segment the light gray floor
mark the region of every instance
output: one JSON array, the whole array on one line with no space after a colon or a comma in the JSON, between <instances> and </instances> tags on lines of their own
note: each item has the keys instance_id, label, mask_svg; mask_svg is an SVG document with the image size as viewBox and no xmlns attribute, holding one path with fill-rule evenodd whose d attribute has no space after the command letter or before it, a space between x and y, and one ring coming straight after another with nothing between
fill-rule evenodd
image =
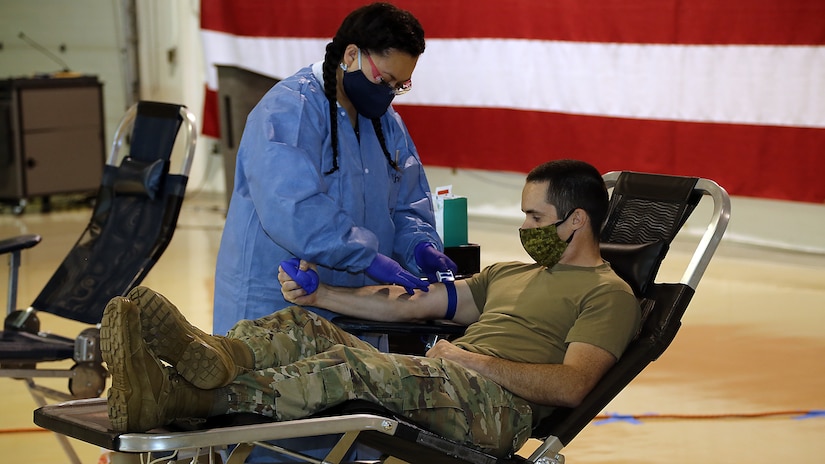
<instances>
[{"instance_id":1,"label":"light gray floor","mask_svg":"<svg viewBox=\"0 0 825 464\"><path fill-rule=\"evenodd\" d=\"M604 413L628 416L654 415L635 424L629 420L597 421L586 428L564 451L569 463L803 462L819 462L825 454L825 417L799 419L802 412L825 409L825 256L782 252L723 242L684 318L683 327L670 349L610 404ZM143 283L167 295L197 326L210 328L213 269L223 223L223 196L202 194L187 198L172 244ZM41 233L44 242L25 254L19 294L21 306L32 300L86 225L90 210L57 204L54 213L40 214L33 208L20 217L0 213L0 238L22 233ZM30 417L34 404L21 382L0 377L0 446L7 462L53 463L67 462L55 439L48 433L35 431ZM520 221L470 218L470 241L481 244L483 264L501 260L526 260L516 232ZM679 279L694 238L678 238L660 274L663 280ZM42 328L74 336L84 327L42 315ZM91 445L77 444L84 463L96 463L103 451ZM0 284L0 298L6 299L6 286ZM2 266L0 277L5 283L7 268ZM56 388L65 388L62 382L55 382ZM757 417L734 417L743 414Z\"/></svg>"}]
</instances>

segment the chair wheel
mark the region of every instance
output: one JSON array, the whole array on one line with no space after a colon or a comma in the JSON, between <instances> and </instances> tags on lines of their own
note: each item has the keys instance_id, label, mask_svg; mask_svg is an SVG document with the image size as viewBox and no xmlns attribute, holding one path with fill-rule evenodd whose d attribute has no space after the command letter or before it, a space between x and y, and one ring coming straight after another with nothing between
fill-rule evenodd
<instances>
[{"instance_id":1,"label":"chair wheel","mask_svg":"<svg viewBox=\"0 0 825 464\"><path fill-rule=\"evenodd\" d=\"M68 389L74 398L95 398L100 396L105 388L106 380L108 376L108 372L102 365L93 363L82 363L74 365L71 369L73 376L69 378Z\"/></svg>"},{"instance_id":2,"label":"chair wheel","mask_svg":"<svg viewBox=\"0 0 825 464\"><path fill-rule=\"evenodd\" d=\"M7 315L4 321L4 330L11 331L21 331L36 334L40 331L40 321L34 311L16 310Z\"/></svg>"}]
</instances>

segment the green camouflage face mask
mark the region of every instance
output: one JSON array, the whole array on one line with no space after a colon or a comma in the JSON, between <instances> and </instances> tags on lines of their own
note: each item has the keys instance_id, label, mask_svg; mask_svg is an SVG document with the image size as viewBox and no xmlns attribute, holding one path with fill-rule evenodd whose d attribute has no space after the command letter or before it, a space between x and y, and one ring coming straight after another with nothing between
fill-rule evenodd
<instances>
[{"instance_id":1,"label":"green camouflage face mask","mask_svg":"<svg viewBox=\"0 0 825 464\"><path fill-rule=\"evenodd\" d=\"M541 265L550 268L557 264L573 237L573 233L567 240L562 240L557 233L557 227L565 221L570 214L564 219L553 224L543 227L524 229L519 229L520 238L523 246L528 255Z\"/></svg>"}]
</instances>

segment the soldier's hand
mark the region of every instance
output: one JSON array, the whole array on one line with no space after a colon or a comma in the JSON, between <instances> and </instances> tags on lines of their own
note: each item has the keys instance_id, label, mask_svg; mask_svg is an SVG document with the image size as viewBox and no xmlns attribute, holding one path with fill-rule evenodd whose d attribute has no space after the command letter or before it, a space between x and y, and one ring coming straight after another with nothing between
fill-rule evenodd
<instances>
[{"instance_id":1,"label":"soldier's hand","mask_svg":"<svg viewBox=\"0 0 825 464\"><path fill-rule=\"evenodd\" d=\"M283 265L279 266L278 279L281 285L281 290L282 294L286 300L297 305L306 306L313 306L318 296L318 291L322 289L323 285L319 283L312 293L308 293L299 282L298 282L284 269ZM314 272L314 266L305 261L301 261L298 268L302 272ZM290 269L291 273L295 275L295 270Z\"/></svg>"}]
</instances>

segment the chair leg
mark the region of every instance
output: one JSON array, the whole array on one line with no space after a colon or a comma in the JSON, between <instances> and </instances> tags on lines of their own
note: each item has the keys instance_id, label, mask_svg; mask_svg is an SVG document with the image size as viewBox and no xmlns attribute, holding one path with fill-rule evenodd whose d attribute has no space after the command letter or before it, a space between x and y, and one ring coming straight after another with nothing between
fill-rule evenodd
<instances>
[{"instance_id":1,"label":"chair leg","mask_svg":"<svg viewBox=\"0 0 825 464\"><path fill-rule=\"evenodd\" d=\"M254 448L254 445L249 443L240 443L234 448L227 459L226 464L242 464L251 453Z\"/></svg>"},{"instance_id":2,"label":"chair leg","mask_svg":"<svg viewBox=\"0 0 825 464\"><path fill-rule=\"evenodd\" d=\"M325 462L336 463L341 463L347 453L351 448L358 436L359 432L346 432L341 438L325 458Z\"/></svg>"},{"instance_id":3,"label":"chair leg","mask_svg":"<svg viewBox=\"0 0 825 464\"><path fill-rule=\"evenodd\" d=\"M10 253L9 258L8 294L7 297L7 315L10 314L17 309L17 294L19 270L20 264L21 252L18 250Z\"/></svg>"},{"instance_id":4,"label":"chair leg","mask_svg":"<svg viewBox=\"0 0 825 464\"><path fill-rule=\"evenodd\" d=\"M58 433L52 434L56 437L60 445L64 452L67 456L72 464L82 464L77 454L66 436Z\"/></svg>"},{"instance_id":5,"label":"chair leg","mask_svg":"<svg viewBox=\"0 0 825 464\"><path fill-rule=\"evenodd\" d=\"M53 433L67 457L72 464L82 464L79 457L66 436L58 433ZM39 407L44 407L47 403L44 395L38 390L38 386L30 379L26 379L27 389L32 397Z\"/></svg>"}]
</instances>

